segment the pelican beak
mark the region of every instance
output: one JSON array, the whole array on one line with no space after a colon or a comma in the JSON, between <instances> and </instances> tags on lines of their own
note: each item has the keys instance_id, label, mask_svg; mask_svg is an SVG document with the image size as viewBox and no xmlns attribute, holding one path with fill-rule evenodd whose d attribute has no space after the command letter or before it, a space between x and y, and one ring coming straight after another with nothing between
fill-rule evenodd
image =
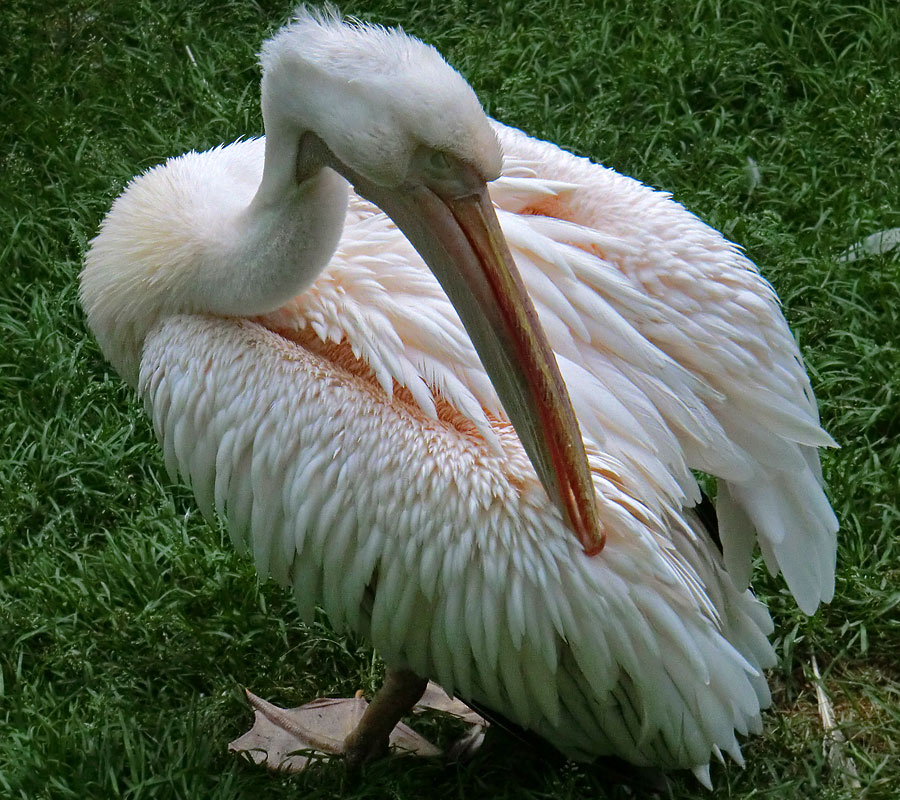
<instances>
[{"instance_id":1,"label":"pelican beak","mask_svg":"<svg viewBox=\"0 0 900 800\"><path fill-rule=\"evenodd\" d=\"M606 538L597 518L593 488L579 426L554 355L506 243L484 181L473 168L460 163L453 181L409 182L397 187L381 187L352 171L331 154L327 164L342 173L354 186L355 190L389 215L424 259L453 304L544 487L590 557L602 551Z\"/></svg>"}]
</instances>

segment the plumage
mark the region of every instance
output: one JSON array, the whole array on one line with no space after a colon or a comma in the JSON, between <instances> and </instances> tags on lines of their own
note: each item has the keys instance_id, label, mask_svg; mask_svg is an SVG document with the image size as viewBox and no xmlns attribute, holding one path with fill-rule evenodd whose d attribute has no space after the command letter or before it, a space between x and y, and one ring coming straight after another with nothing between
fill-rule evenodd
<instances>
[{"instance_id":1,"label":"plumage","mask_svg":"<svg viewBox=\"0 0 900 800\"><path fill-rule=\"evenodd\" d=\"M326 143L337 156L388 183L412 157L382 131L399 124L418 130L419 141L468 162L477 151L492 170L488 132L503 149L502 175L489 186L502 228L555 354L581 428L606 547L588 558L544 488L453 306L435 277L392 220L326 169L291 200L291 214L312 207L311 216L294 224L272 199L286 190L267 112L267 136L181 156L136 178L116 202L86 259L81 297L104 352L143 397L170 469L188 479L205 514L224 513L235 545L251 553L260 572L292 587L305 618L320 604L335 627L366 635L388 664L403 665L540 733L573 758L613 753L638 764L691 768L707 784L710 753L742 758L734 735L757 731L769 696L762 670L774 664L769 614L747 589L755 537L771 571L781 573L806 613L832 598L836 521L822 489L817 448L835 444L820 426L810 382L773 290L739 249L661 192L497 123L486 124L474 96L434 51L401 34L305 13L264 49L263 111L279 99L296 119L335 131ZM693 510L701 494L692 469L718 477L717 513L725 554L720 555ZM350 68L376 77L369 89L405 111L372 119ZM450 131L440 129L441 86L453 86L462 108ZM304 95L288 79L303 58L315 66ZM253 296L245 309L202 301L228 292ZM252 286L254 272L281 261L267 286ZM285 297L289 267L304 273ZM333 101L338 83L351 95L345 105ZM307 260L302 268L289 260L297 247ZM266 200L262 222L249 214ZM245 263L243 278L226 267Z\"/></svg>"}]
</instances>

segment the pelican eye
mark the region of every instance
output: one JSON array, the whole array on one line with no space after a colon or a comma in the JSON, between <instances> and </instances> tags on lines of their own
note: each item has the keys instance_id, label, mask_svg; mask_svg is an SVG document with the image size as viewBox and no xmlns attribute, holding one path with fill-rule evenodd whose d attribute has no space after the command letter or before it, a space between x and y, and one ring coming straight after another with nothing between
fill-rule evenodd
<instances>
[{"instance_id":1,"label":"pelican eye","mask_svg":"<svg viewBox=\"0 0 900 800\"><path fill-rule=\"evenodd\" d=\"M429 150L428 154L427 165L430 171L439 174L446 174L452 167L450 159L443 151L437 150Z\"/></svg>"},{"instance_id":2,"label":"pelican eye","mask_svg":"<svg viewBox=\"0 0 900 800\"><path fill-rule=\"evenodd\" d=\"M411 174L434 191L443 196L458 196L471 193L472 187L471 168L453 155L438 149L422 146L414 153L411 169Z\"/></svg>"},{"instance_id":3,"label":"pelican eye","mask_svg":"<svg viewBox=\"0 0 900 800\"><path fill-rule=\"evenodd\" d=\"M411 172L417 175L427 183L442 182L452 179L457 170L457 164L454 158L443 150L425 146L419 146L414 153L411 165Z\"/></svg>"}]
</instances>

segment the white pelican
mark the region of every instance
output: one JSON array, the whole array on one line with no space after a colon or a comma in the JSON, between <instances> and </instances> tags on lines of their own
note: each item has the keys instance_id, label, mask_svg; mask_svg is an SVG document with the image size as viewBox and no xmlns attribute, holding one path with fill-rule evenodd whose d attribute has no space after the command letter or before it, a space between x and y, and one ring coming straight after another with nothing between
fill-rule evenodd
<instances>
[{"instance_id":1,"label":"white pelican","mask_svg":"<svg viewBox=\"0 0 900 800\"><path fill-rule=\"evenodd\" d=\"M834 445L822 428L803 362L771 288L741 251L661 192L487 119L469 85L432 48L403 33L303 10L262 48L262 105L266 136L172 159L134 179L114 203L86 257L80 293L90 326L110 362L144 399L170 468L189 480L201 510L225 514L235 545L251 550L260 574L291 585L306 617L320 604L334 626L367 636L389 667L387 711L353 734L347 748L360 761L384 748L384 736L432 677L448 691L502 713L576 759L612 753L639 765L692 769L707 784L709 755L741 757L736 735L759 730L769 695L762 669L774 664L768 611L747 591L754 541L808 614L832 596L837 522L823 492L817 447ZM701 497L692 469L716 476L721 555L693 508ZM511 250L538 313L538 326L509 266ZM556 354L571 405L545 340Z\"/></svg>"}]
</instances>

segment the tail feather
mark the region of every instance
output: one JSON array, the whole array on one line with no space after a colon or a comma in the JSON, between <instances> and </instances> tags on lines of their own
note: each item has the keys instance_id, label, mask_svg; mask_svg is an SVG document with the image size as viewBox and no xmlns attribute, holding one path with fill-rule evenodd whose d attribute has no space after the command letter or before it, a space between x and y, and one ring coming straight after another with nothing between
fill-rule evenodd
<instances>
[{"instance_id":1,"label":"tail feather","mask_svg":"<svg viewBox=\"0 0 900 800\"><path fill-rule=\"evenodd\" d=\"M765 476L760 473L753 481L739 484L720 482L717 509L727 568L739 586L745 585L749 577L752 533L755 528L766 565L773 574L782 573L800 608L807 614L813 614L821 602L830 602L834 593L834 575L838 521L826 498L813 464L802 469L789 472L781 471ZM807 462L809 454L803 453Z\"/></svg>"}]
</instances>

